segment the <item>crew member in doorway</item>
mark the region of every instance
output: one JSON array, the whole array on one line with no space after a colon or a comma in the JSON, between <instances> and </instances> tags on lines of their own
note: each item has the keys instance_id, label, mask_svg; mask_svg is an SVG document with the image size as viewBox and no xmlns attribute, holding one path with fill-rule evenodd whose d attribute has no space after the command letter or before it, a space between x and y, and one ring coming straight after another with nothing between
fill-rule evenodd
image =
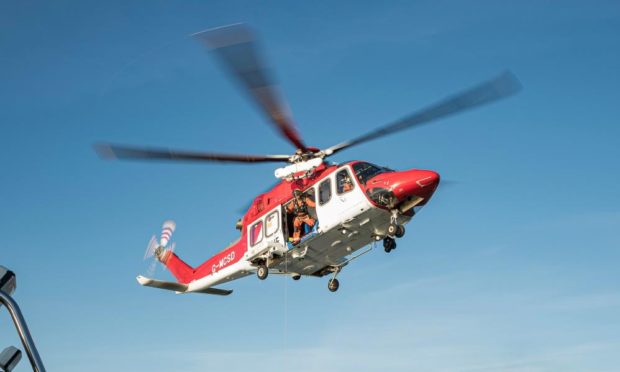
<instances>
[{"instance_id":1,"label":"crew member in doorway","mask_svg":"<svg viewBox=\"0 0 620 372\"><path fill-rule=\"evenodd\" d=\"M302 227L305 224L312 228L316 222L309 214L308 208L315 208L315 202L300 190L297 189L293 191L294 199L287 206L287 213L294 213L294 228L292 244L298 244L301 238Z\"/></svg>"}]
</instances>

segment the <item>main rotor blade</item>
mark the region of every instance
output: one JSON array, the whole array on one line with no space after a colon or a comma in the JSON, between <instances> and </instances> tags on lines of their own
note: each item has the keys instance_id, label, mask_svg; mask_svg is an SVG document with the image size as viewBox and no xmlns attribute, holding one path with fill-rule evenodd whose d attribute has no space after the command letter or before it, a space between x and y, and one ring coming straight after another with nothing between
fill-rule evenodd
<instances>
[{"instance_id":1,"label":"main rotor blade","mask_svg":"<svg viewBox=\"0 0 620 372\"><path fill-rule=\"evenodd\" d=\"M340 143L324 150L325 154L330 155L343 149L362 143L366 142L400 131L422 124L436 120L489 103L513 95L521 89L521 86L517 79L512 73L507 71L501 75L491 80L465 91L447 98L435 104L421 110L400 120L388 125L377 129L351 140Z\"/></svg>"},{"instance_id":2,"label":"main rotor blade","mask_svg":"<svg viewBox=\"0 0 620 372\"><path fill-rule=\"evenodd\" d=\"M288 162L290 156L286 155L254 155L232 154L181 151L164 148L143 148L109 144L106 143L94 144L94 147L99 156L105 159L142 160L194 161L230 162L243 163L274 162Z\"/></svg>"},{"instance_id":3,"label":"main rotor blade","mask_svg":"<svg viewBox=\"0 0 620 372\"><path fill-rule=\"evenodd\" d=\"M193 35L205 43L212 51L216 53L220 60L232 74L247 89L248 93L269 118L279 132L298 149L307 150L293 123L287 103L281 96L276 82L259 53L258 47L253 34L249 28L243 24L231 25L199 32Z\"/></svg>"}]
</instances>

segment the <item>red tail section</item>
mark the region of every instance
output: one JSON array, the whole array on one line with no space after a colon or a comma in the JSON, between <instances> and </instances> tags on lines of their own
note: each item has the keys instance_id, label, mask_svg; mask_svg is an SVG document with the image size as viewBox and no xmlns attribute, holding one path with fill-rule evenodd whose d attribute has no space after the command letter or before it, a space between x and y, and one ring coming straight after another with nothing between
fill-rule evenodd
<instances>
[{"instance_id":1,"label":"red tail section","mask_svg":"<svg viewBox=\"0 0 620 372\"><path fill-rule=\"evenodd\" d=\"M214 274L227 267L241 260L247 248L245 243L245 239L240 239L227 248L212 257L197 267L193 268L182 260L172 251L167 251L161 260L164 264L177 280L180 283L187 284L195 280Z\"/></svg>"},{"instance_id":2,"label":"red tail section","mask_svg":"<svg viewBox=\"0 0 620 372\"><path fill-rule=\"evenodd\" d=\"M177 280L177 281L181 283L186 284L194 280L195 270L190 266L182 260L172 251L168 251L166 255L162 261Z\"/></svg>"}]
</instances>

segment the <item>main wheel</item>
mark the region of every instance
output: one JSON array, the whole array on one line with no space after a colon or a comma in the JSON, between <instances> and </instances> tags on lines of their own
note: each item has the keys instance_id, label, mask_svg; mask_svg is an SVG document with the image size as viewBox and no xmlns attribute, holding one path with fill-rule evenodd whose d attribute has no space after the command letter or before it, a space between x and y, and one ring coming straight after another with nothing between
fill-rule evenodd
<instances>
[{"instance_id":1,"label":"main wheel","mask_svg":"<svg viewBox=\"0 0 620 372\"><path fill-rule=\"evenodd\" d=\"M259 264L257 271L257 275L260 280L263 280L267 278L269 272L267 267L263 264L261 264L260 266Z\"/></svg>"},{"instance_id":2,"label":"main wheel","mask_svg":"<svg viewBox=\"0 0 620 372\"><path fill-rule=\"evenodd\" d=\"M292 279L297 281L298 280L301 278L301 275L294 275L293 274Z\"/></svg>"},{"instance_id":3,"label":"main wheel","mask_svg":"<svg viewBox=\"0 0 620 372\"><path fill-rule=\"evenodd\" d=\"M383 239L383 244L385 252L388 253L392 250L396 248L396 242L393 238L387 237Z\"/></svg>"},{"instance_id":4,"label":"main wheel","mask_svg":"<svg viewBox=\"0 0 620 372\"><path fill-rule=\"evenodd\" d=\"M398 238L402 238L405 234L405 227L402 225L398 225L397 230L395 234L396 237Z\"/></svg>"},{"instance_id":5,"label":"main wheel","mask_svg":"<svg viewBox=\"0 0 620 372\"><path fill-rule=\"evenodd\" d=\"M329 291L334 292L338 290L339 286L339 281L336 279L330 279L328 282L328 287Z\"/></svg>"},{"instance_id":6,"label":"main wheel","mask_svg":"<svg viewBox=\"0 0 620 372\"><path fill-rule=\"evenodd\" d=\"M397 233L398 229L398 225L394 224L390 224L387 229L387 233L389 236L393 236Z\"/></svg>"}]
</instances>

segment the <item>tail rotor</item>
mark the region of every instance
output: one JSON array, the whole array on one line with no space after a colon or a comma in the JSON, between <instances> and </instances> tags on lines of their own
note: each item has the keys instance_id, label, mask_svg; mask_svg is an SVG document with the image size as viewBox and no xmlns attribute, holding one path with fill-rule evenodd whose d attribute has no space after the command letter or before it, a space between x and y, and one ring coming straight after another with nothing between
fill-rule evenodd
<instances>
[{"instance_id":1,"label":"tail rotor","mask_svg":"<svg viewBox=\"0 0 620 372\"><path fill-rule=\"evenodd\" d=\"M158 242L156 237L154 234L150 239L145 252L144 256L144 260L152 259L149 265L147 272L148 276L153 276L155 272L157 265L158 258L156 253L158 250L161 252L166 249L170 251L174 251L175 246L174 242L170 243L172 235L176 228L176 223L171 220L166 220L163 224L161 234ZM171 247L168 248L169 243Z\"/></svg>"}]
</instances>

